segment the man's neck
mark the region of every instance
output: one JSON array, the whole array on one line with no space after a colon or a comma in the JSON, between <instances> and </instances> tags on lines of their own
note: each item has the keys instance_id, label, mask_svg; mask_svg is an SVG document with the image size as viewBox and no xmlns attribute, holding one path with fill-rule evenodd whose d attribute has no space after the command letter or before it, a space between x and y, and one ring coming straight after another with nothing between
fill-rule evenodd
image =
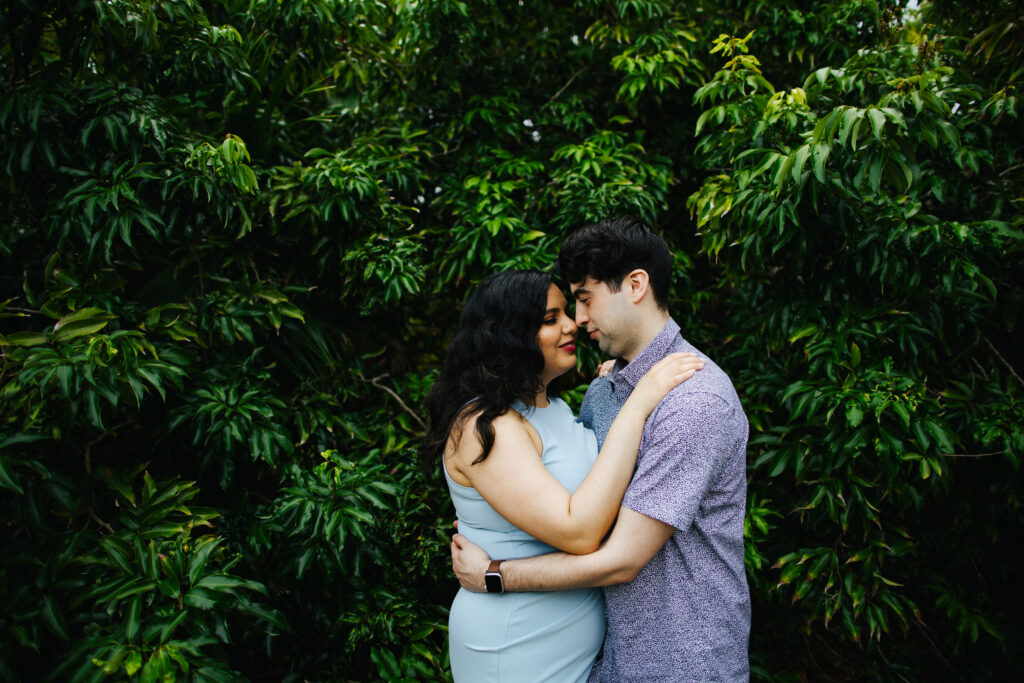
<instances>
[{"instance_id":1,"label":"man's neck","mask_svg":"<svg viewBox=\"0 0 1024 683\"><path fill-rule=\"evenodd\" d=\"M628 363L635 359L655 338L662 331L669 320L670 316L668 312L658 309L655 314L645 316L639 322L638 327L637 342L627 355L625 354L621 357Z\"/></svg>"}]
</instances>

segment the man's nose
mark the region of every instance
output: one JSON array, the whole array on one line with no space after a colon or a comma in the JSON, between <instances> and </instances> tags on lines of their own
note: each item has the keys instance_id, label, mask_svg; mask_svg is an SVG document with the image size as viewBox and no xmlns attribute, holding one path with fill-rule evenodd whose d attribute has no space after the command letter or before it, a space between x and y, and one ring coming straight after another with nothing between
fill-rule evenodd
<instances>
[{"instance_id":1,"label":"man's nose","mask_svg":"<svg viewBox=\"0 0 1024 683\"><path fill-rule=\"evenodd\" d=\"M584 327L589 319L587 314L586 307L579 304L577 304L575 310L575 322L578 327Z\"/></svg>"}]
</instances>

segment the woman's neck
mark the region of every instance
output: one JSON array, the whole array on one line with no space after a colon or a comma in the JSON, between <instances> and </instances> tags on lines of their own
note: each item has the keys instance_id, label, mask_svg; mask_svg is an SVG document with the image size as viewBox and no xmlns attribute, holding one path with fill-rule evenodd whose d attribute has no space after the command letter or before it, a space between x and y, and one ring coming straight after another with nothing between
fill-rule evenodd
<instances>
[{"instance_id":1,"label":"woman's neck","mask_svg":"<svg viewBox=\"0 0 1024 683\"><path fill-rule=\"evenodd\" d=\"M550 403L547 393L547 387L546 385L537 392L532 405L537 408L547 408Z\"/></svg>"}]
</instances>

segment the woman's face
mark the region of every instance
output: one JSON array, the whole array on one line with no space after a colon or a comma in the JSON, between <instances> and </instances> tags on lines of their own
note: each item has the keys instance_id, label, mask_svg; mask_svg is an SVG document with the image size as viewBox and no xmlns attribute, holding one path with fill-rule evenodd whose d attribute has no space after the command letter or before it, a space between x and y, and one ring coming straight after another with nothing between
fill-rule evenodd
<instances>
[{"instance_id":1,"label":"woman's face","mask_svg":"<svg viewBox=\"0 0 1024 683\"><path fill-rule=\"evenodd\" d=\"M543 320L536 336L536 342L544 358L544 367L541 377L544 387L557 377L575 368L576 364L575 341L577 326L568 313L566 299L556 285L550 284L548 291Z\"/></svg>"}]
</instances>

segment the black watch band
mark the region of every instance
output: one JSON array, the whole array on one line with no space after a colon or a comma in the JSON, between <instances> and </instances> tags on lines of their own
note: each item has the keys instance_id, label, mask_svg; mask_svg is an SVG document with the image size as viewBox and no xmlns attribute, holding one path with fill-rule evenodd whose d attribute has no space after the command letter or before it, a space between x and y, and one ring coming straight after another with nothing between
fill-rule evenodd
<instances>
[{"instance_id":1,"label":"black watch band","mask_svg":"<svg viewBox=\"0 0 1024 683\"><path fill-rule=\"evenodd\" d=\"M491 561L484 575L485 588L487 593L504 593L503 579L500 570L501 560L491 560Z\"/></svg>"}]
</instances>

